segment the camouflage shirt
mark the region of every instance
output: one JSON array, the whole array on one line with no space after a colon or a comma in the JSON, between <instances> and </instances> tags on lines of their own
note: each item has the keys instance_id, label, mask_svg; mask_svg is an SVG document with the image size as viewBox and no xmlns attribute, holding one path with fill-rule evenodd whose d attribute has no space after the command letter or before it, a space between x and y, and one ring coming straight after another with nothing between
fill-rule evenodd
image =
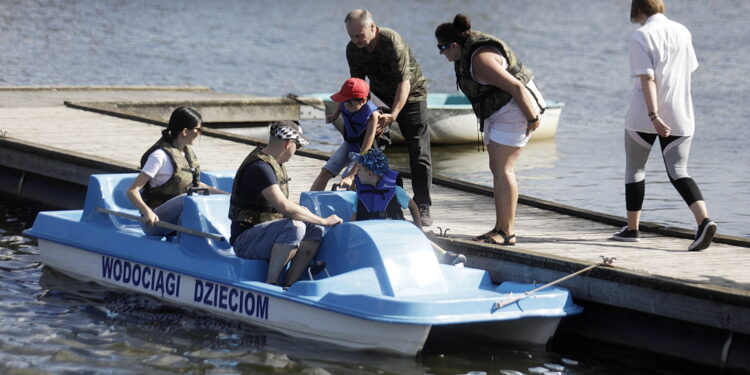
<instances>
[{"instance_id":1,"label":"camouflage shirt","mask_svg":"<svg viewBox=\"0 0 750 375\"><path fill-rule=\"evenodd\" d=\"M366 48L358 48L354 43L349 42L346 49L346 54L351 76L363 79L369 78L371 91L388 105L392 106L398 84L406 80L410 81L411 87L407 103L416 102L426 100L426 80L410 48L399 34L390 28L378 27L380 37L372 52L368 52Z\"/></svg>"}]
</instances>

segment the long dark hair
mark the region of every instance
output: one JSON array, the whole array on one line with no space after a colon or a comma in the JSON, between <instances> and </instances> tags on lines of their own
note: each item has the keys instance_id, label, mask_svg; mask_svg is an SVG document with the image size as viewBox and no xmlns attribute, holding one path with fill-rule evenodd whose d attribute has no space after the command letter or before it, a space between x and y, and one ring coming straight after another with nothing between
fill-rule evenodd
<instances>
[{"instance_id":1,"label":"long dark hair","mask_svg":"<svg viewBox=\"0 0 750 375\"><path fill-rule=\"evenodd\" d=\"M467 38L471 30L471 25L469 17L459 13L454 18L453 23L443 23L438 26L435 32L435 36L440 44L444 44L452 42L456 42L463 45Z\"/></svg>"},{"instance_id":2,"label":"long dark hair","mask_svg":"<svg viewBox=\"0 0 750 375\"><path fill-rule=\"evenodd\" d=\"M175 109L171 114L167 128L162 131L162 138L170 142L174 141L183 129L192 129L198 126L202 123L202 117L199 112L193 108L184 106L182 106Z\"/></svg>"}]
</instances>

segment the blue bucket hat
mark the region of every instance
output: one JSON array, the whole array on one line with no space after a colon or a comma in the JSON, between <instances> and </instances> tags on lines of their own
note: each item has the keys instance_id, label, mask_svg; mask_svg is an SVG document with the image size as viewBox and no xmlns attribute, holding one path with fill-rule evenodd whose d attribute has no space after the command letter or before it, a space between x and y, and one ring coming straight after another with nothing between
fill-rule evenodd
<instances>
[{"instance_id":1,"label":"blue bucket hat","mask_svg":"<svg viewBox=\"0 0 750 375\"><path fill-rule=\"evenodd\" d=\"M354 152L350 152L349 155L350 160L352 160L363 165L367 169L380 176L384 175L389 169L389 165L388 160L383 152L376 148L372 148L364 155Z\"/></svg>"}]
</instances>

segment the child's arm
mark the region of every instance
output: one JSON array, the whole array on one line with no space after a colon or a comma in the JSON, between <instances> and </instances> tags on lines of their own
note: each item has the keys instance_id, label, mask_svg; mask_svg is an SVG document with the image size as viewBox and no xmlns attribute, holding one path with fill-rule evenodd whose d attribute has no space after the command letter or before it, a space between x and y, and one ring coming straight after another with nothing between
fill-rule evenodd
<instances>
[{"instance_id":1,"label":"child's arm","mask_svg":"<svg viewBox=\"0 0 750 375\"><path fill-rule=\"evenodd\" d=\"M417 204L415 203L413 199L410 199L408 207L414 223L420 230L422 230L421 217Z\"/></svg>"},{"instance_id":2,"label":"child's arm","mask_svg":"<svg viewBox=\"0 0 750 375\"><path fill-rule=\"evenodd\" d=\"M346 176L342 178L341 182L339 184L342 188L347 189L352 185L354 177L356 174L359 168L359 164L355 163L354 165Z\"/></svg>"},{"instance_id":3,"label":"child's arm","mask_svg":"<svg viewBox=\"0 0 750 375\"><path fill-rule=\"evenodd\" d=\"M368 122L368 126L366 131L365 138L361 146L361 154L365 154L372 146L374 142L378 123L378 119L380 114L377 111L372 113Z\"/></svg>"},{"instance_id":4,"label":"child's arm","mask_svg":"<svg viewBox=\"0 0 750 375\"><path fill-rule=\"evenodd\" d=\"M337 119L339 117L340 113L340 108L337 106L334 112L330 115L326 117L326 123L331 123Z\"/></svg>"}]
</instances>

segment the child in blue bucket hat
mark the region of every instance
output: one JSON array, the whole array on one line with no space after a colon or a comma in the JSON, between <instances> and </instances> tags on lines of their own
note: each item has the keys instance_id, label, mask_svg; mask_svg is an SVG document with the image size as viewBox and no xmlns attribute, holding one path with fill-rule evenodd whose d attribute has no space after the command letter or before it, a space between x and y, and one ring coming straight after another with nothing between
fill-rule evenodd
<instances>
[{"instance_id":1,"label":"child in blue bucket hat","mask_svg":"<svg viewBox=\"0 0 750 375\"><path fill-rule=\"evenodd\" d=\"M357 163L358 167L357 173L354 179L357 193L357 202L354 220L388 219L395 220L405 220L403 209L409 209L413 222L420 230L422 229L420 212L417 205L403 189L403 180L398 172L390 169L387 157L381 150L372 148L363 154L351 152L348 157ZM466 256L457 253L446 251L431 242L439 261L444 264L463 265L466 261Z\"/></svg>"},{"instance_id":2,"label":"child in blue bucket hat","mask_svg":"<svg viewBox=\"0 0 750 375\"><path fill-rule=\"evenodd\" d=\"M361 154L353 152L349 154L350 160L357 162L361 164L370 171L382 177L389 169L389 163L387 158L383 152L377 149L370 149L365 154Z\"/></svg>"}]
</instances>

